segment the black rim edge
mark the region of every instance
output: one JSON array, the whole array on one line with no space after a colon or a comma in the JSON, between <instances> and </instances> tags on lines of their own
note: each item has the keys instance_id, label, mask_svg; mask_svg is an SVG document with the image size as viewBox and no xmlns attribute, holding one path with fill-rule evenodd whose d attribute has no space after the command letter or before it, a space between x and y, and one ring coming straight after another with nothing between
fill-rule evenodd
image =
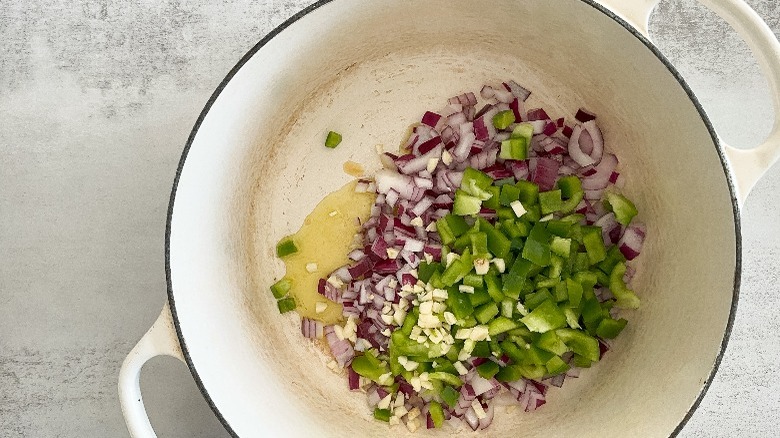
<instances>
[{"instance_id":1,"label":"black rim edge","mask_svg":"<svg viewBox=\"0 0 780 438\"><path fill-rule=\"evenodd\" d=\"M649 39L620 17L594 0L580 0L618 23L644 44L666 67L683 89L700 115L713 141L729 188L735 224L735 248L736 254L732 301L729 317L719 351L711 371L701 389L698 396L669 438L676 437L687 423L701 403L709 388L724 356L733 327L738 303L741 278L742 250L740 211L733 178L728 168L727 160L721 143L708 115L683 77L672 64ZM165 237L165 267L168 299L173 322L185 361L201 393L221 424L232 437L239 437L214 403L197 372L188 350L178 319L172 285L170 262L170 239L173 210L179 180L191 146L203 121L216 100L235 74L262 48L272 39L288 27L313 11L334 0L319 0L300 11L272 30L245 54L228 73L210 97L196 121L186 143L179 161L172 187L167 214Z\"/></svg>"}]
</instances>

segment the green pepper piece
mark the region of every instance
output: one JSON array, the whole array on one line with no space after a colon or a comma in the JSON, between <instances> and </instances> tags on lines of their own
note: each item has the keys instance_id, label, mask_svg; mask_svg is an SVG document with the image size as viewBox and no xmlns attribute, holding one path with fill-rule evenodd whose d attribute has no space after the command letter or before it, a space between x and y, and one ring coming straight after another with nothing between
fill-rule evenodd
<instances>
[{"instance_id":1,"label":"green pepper piece","mask_svg":"<svg viewBox=\"0 0 780 438\"><path fill-rule=\"evenodd\" d=\"M441 272L443 272L443 270L439 269L437 269L430 278L428 282L433 288L438 289L444 289L446 286L442 283L441 278Z\"/></svg>"},{"instance_id":2,"label":"green pepper piece","mask_svg":"<svg viewBox=\"0 0 780 438\"><path fill-rule=\"evenodd\" d=\"M292 284L292 280L286 277L284 277L272 285L270 289L275 299L279 299L284 297L288 293L291 288Z\"/></svg>"},{"instance_id":3,"label":"green pepper piece","mask_svg":"<svg viewBox=\"0 0 780 438\"><path fill-rule=\"evenodd\" d=\"M373 415L375 419L385 422L389 422L392 415L390 410L389 409L385 409L375 408Z\"/></svg>"},{"instance_id":4,"label":"green pepper piece","mask_svg":"<svg viewBox=\"0 0 780 438\"><path fill-rule=\"evenodd\" d=\"M554 235L552 238L552 241L550 245L551 252L562 257L569 257L571 248L572 240L567 238L562 238Z\"/></svg>"},{"instance_id":5,"label":"green pepper piece","mask_svg":"<svg viewBox=\"0 0 780 438\"><path fill-rule=\"evenodd\" d=\"M445 417L443 409L440 403L434 400L429 402L429 412L434 428L441 428L445 420Z\"/></svg>"},{"instance_id":6,"label":"green pepper piece","mask_svg":"<svg viewBox=\"0 0 780 438\"><path fill-rule=\"evenodd\" d=\"M522 217L530 222L536 223L540 221L542 217L540 204L533 204L535 205L526 206L526 212Z\"/></svg>"},{"instance_id":7,"label":"green pepper piece","mask_svg":"<svg viewBox=\"0 0 780 438\"><path fill-rule=\"evenodd\" d=\"M615 296L617 300L616 301L615 306L620 308L637 309L640 305L640 300L634 292L628 288L623 279L626 271L626 267L625 263L618 263L613 269L609 279L609 288Z\"/></svg>"},{"instance_id":8,"label":"green pepper piece","mask_svg":"<svg viewBox=\"0 0 780 438\"><path fill-rule=\"evenodd\" d=\"M498 209L500 205L499 202L500 191L501 191L500 187L492 185L485 190L491 194L490 198L482 203L483 207L488 208L494 210Z\"/></svg>"},{"instance_id":9,"label":"green pepper piece","mask_svg":"<svg viewBox=\"0 0 780 438\"><path fill-rule=\"evenodd\" d=\"M546 301L553 300L553 298L548 289L542 289L530 294L526 295L524 303L525 307L530 311L534 310Z\"/></svg>"},{"instance_id":10,"label":"green pepper piece","mask_svg":"<svg viewBox=\"0 0 780 438\"><path fill-rule=\"evenodd\" d=\"M555 331L548 331L540 336L535 345L541 349L560 356L570 350L568 348L558 336Z\"/></svg>"},{"instance_id":11,"label":"green pepper piece","mask_svg":"<svg viewBox=\"0 0 780 438\"><path fill-rule=\"evenodd\" d=\"M475 290L473 294L467 294L472 305L474 307L480 306L486 303L490 303L495 305L490 296L485 289L480 288ZM475 318L476 318L476 313L474 314Z\"/></svg>"},{"instance_id":12,"label":"green pepper piece","mask_svg":"<svg viewBox=\"0 0 780 438\"><path fill-rule=\"evenodd\" d=\"M593 298L589 298L584 301L582 312L582 317L586 328L591 334L595 334L596 329L601 321L604 317L603 311L601 305L595 297Z\"/></svg>"},{"instance_id":13,"label":"green pepper piece","mask_svg":"<svg viewBox=\"0 0 780 438\"><path fill-rule=\"evenodd\" d=\"M441 391L440 395L442 399L450 408L454 408L456 406L459 396L459 392L454 389L450 386L445 386L445 388Z\"/></svg>"},{"instance_id":14,"label":"green pepper piece","mask_svg":"<svg viewBox=\"0 0 780 438\"><path fill-rule=\"evenodd\" d=\"M479 257L484 258L489 254L488 247L487 238L487 234L483 232L476 232L469 235L472 250L471 252L475 257Z\"/></svg>"},{"instance_id":15,"label":"green pepper piece","mask_svg":"<svg viewBox=\"0 0 780 438\"><path fill-rule=\"evenodd\" d=\"M534 380L540 380L545 376L546 372L546 367L542 365L521 365L520 367L523 377Z\"/></svg>"},{"instance_id":16,"label":"green pepper piece","mask_svg":"<svg viewBox=\"0 0 780 438\"><path fill-rule=\"evenodd\" d=\"M550 244L551 236L542 224L537 223L532 229L527 239L523 248L522 255L523 258L539 266L548 266L550 263L550 254L551 256Z\"/></svg>"},{"instance_id":17,"label":"green pepper piece","mask_svg":"<svg viewBox=\"0 0 780 438\"><path fill-rule=\"evenodd\" d=\"M528 209L532 205L536 204L538 200L539 190L539 186L533 182L521 180L514 185L520 189L519 199L524 206Z\"/></svg>"},{"instance_id":18,"label":"green pepper piece","mask_svg":"<svg viewBox=\"0 0 780 438\"><path fill-rule=\"evenodd\" d=\"M474 317L482 324L486 324L498 314L499 310L495 302L492 301L475 309Z\"/></svg>"},{"instance_id":19,"label":"green pepper piece","mask_svg":"<svg viewBox=\"0 0 780 438\"><path fill-rule=\"evenodd\" d=\"M536 282L535 287L538 289L548 289L554 287L559 283L560 283L560 279L555 277L551 278L546 278L540 275L536 277Z\"/></svg>"},{"instance_id":20,"label":"green pepper piece","mask_svg":"<svg viewBox=\"0 0 780 438\"><path fill-rule=\"evenodd\" d=\"M525 160L528 156L528 147L529 141L525 138L511 138L501 142L499 157L504 160Z\"/></svg>"},{"instance_id":21,"label":"green pepper piece","mask_svg":"<svg viewBox=\"0 0 780 438\"><path fill-rule=\"evenodd\" d=\"M602 261L606 258L606 249L604 244L601 227L588 226L586 227L582 227L583 238L583 242L591 265L595 264Z\"/></svg>"},{"instance_id":22,"label":"green pepper piece","mask_svg":"<svg viewBox=\"0 0 780 438\"><path fill-rule=\"evenodd\" d=\"M527 355L524 348L519 347L515 344L509 340L505 340L499 343L502 352L505 354L515 363L519 364L527 362Z\"/></svg>"},{"instance_id":23,"label":"green pepper piece","mask_svg":"<svg viewBox=\"0 0 780 438\"><path fill-rule=\"evenodd\" d=\"M520 238L525 236L520 228L514 220L510 219L506 219L501 222L501 230L505 232L508 236L510 238L513 240L516 238Z\"/></svg>"},{"instance_id":24,"label":"green pepper piece","mask_svg":"<svg viewBox=\"0 0 780 438\"><path fill-rule=\"evenodd\" d=\"M520 365L507 365L499 370L499 371L495 376L496 380L500 382L513 382L518 380L523 377L522 371Z\"/></svg>"},{"instance_id":25,"label":"green pepper piece","mask_svg":"<svg viewBox=\"0 0 780 438\"><path fill-rule=\"evenodd\" d=\"M493 179L490 176L483 172L473 168L469 167L464 170L463 177L459 188L474 196L479 196L481 191L485 191L493 183ZM475 188L480 190L474 191Z\"/></svg>"},{"instance_id":26,"label":"green pepper piece","mask_svg":"<svg viewBox=\"0 0 780 438\"><path fill-rule=\"evenodd\" d=\"M472 314L474 310L470 300L467 294L460 292L457 287L450 287L448 290L448 297L446 301L448 310L452 311L456 318L460 320L465 318Z\"/></svg>"},{"instance_id":27,"label":"green pepper piece","mask_svg":"<svg viewBox=\"0 0 780 438\"><path fill-rule=\"evenodd\" d=\"M300 250L294 241L292 236L287 236L280 240L276 247L276 252L277 256L281 258L297 253Z\"/></svg>"},{"instance_id":28,"label":"green pepper piece","mask_svg":"<svg viewBox=\"0 0 780 438\"><path fill-rule=\"evenodd\" d=\"M292 297L287 297L277 301L277 306L280 313L283 314L296 309L296 300Z\"/></svg>"},{"instance_id":29,"label":"green pepper piece","mask_svg":"<svg viewBox=\"0 0 780 438\"><path fill-rule=\"evenodd\" d=\"M623 195L615 193L607 193L606 200L614 213L617 221L624 226L628 226L633 218L637 215L638 212L633 202L628 199Z\"/></svg>"},{"instance_id":30,"label":"green pepper piece","mask_svg":"<svg viewBox=\"0 0 780 438\"><path fill-rule=\"evenodd\" d=\"M340 144L342 140L342 136L338 133L333 131L329 131L326 138L325 142L325 146L329 148L335 148Z\"/></svg>"},{"instance_id":31,"label":"green pepper piece","mask_svg":"<svg viewBox=\"0 0 780 438\"><path fill-rule=\"evenodd\" d=\"M553 290L553 296L556 302L560 303L564 301L568 300L568 295L566 279L556 284Z\"/></svg>"},{"instance_id":32,"label":"green pepper piece","mask_svg":"<svg viewBox=\"0 0 780 438\"><path fill-rule=\"evenodd\" d=\"M381 376L390 371L382 366L381 362L374 356L370 352L366 352L364 355L355 357L352 361L351 366L353 370L356 373L364 377L373 381L377 381Z\"/></svg>"},{"instance_id":33,"label":"green pepper piece","mask_svg":"<svg viewBox=\"0 0 780 438\"><path fill-rule=\"evenodd\" d=\"M472 351L472 357L487 358L491 356L491 352L488 341L479 341L475 343L475 347Z\"/></svg>"},{"instance_id":34,"label":"green pepper piece","mask_svg":"<svg viewBox=\"0 0 780 438\"><path fill-rule=\"evenodd\" d=\"M507 207L510 207L511 203L519 200L521 189L514 185L502 185L499 201L500 205Z\"/></svg>"},{"instance_id":35,"label":"green pepper piece","mask_svg":"<svg viewBox=\"0 0 780 438\"><path fill-rule=\"evenodd\" d=\"M546 222L547 231L553 235L561 238L565 238L569 236L570 231L572 227L572 223L566 221L553 219Z\"/></svg>"},{"instance_id":36,"label":"green pepper piece","mask_svg":"<svg viewBox=\"0 0 780 438\"><path fill-rule=\"evenodd\" d=\"M519 237L527 237L530 233L532 227L531 223L523 218L519 218L515 221L515 225L519 232Z\"/></svg>"},{"instance_id":37,"label":"green pepper piece","mask_svg":"<svg viewBox=\"0 0 780 438\"><path fill-rule=\"evenodd\" d=\"M477 215L481 209L482 200L460 189L456 190L456 191L452 213L461 216Z\"/></svg>"},{"instance_id":38,"label":"green pepper piece","mask_svg":"<svg viewBox=\"0 0 780 438\"><path fill-rule=\"evenodd\" d=\"M457 252L462 252L471 245L471 233L469 232L457 238L453 244L452 243L453 249Z\"/></svg>"},{"instance_id":39,"label":"green pepper piece","mask_svg":"<svg viewBox=\"0 0 780 438\"><path fill-rule=\"evenodd\" d=\"M596 335L602 338L607 339L612 339L616 338L625 327L628 321L624 319L615 320L610 318L605 318L600 322L596 331Z\"/></svg>"},{"instance_id":40,"label":"green pepper piece","mask_svg":"<svg viewBox=\"0 0 780 438\"><path fill-rule=\"evenodd\" d=\"M575 354L572 359L572 363L575 367L582 368L590 368L593 362L593 361L582 356L577 354Z\"/></svg>"},{"instance_id":41,"label":"green pepper piece","mask_svg":"<svg viewBox=\"0 0 780 438\"><path fill-rule=\"evenodd\" d=\"M434 262L430 263L423 261L418 265L417 272L418 270L418 279L424 283L428 283L435 272L442 268L442 264Z\"/></svg>"},{"instance_id":42,"label":"green pepper piece","mask_svg":"<svg viewBox=\"0 0 780 438\"><path fill-rule=\"evenodd\" d=\"M473 269L473 259L468 248L462 253L460 258L453 261L443 272L441 278L442 283L448 287L453 285L459 281Z\"/></svg>"},{"instance_id":43,"label":"green pepper piece","mask_svg":"<svg viewBox=\"0 0 780 438\"><path fill-rule=\"evenodd\" d=\"M561 191L563 198L568 199L583 191L582 186L581 180L577 176L573 175L563 176L564 177L559 178L556 184Z\"/></svg>"},{"instance_id":44,"label":"green pepper piece","mask_svg":"<svg viewBox=\"0 0 780 438\"><path fill-rule=\"evenodd\" d=\"M572 269L576 272L587 270L589 268L590 262L587 253L576 253L575 256L574 263Z\"/></svg>"},{"instance_id":45,"label":"green pepper piece","mask_svg":"<svg viewBox=\"0 0 780 438\"><path fill-rule=\"evenodd\" d=\"M517 322L503 316L500 316L488 322L488 332L491 337L515 329L520 325Z\"/></svg>"},{"instance_id":46,"label":"green pepper piece","mask_svg":"<svg viewBox=\"0 0 780 438\"><path fill-rule=\"evenodd\" d=\"M521 294L522 288L532 267L532 263L522 258L517 258L511 267L510 271L503 277L503 292L505 296L517 300Z\"/></svg>"},{"instance_id":47,"label":"green pepper piece","mask_svg":"<svg viewBox=\"0 0 780 438\"><path fill-rule=\"evenodd\" d=\"M504 110L506 111L501 111L494 115L492 119L493 124L496 129L501 130L507 129L511 124L515 122L515 116L513 110Z\"/></svg>"},{"instance_id":48,"label":"green pepper piece","mask_svg":"<svg viewBox=\"0 0 780 438\"><path fill-rule=\"evenodd\" d=\"M565 362L559 356L555 356L549 360L545 365L546 370L548 375L556 375L564 373L570 369L569 365Z\"/></svg>"},{"instance_id":49,"label":"green pepper piece","mask_svg":"<svg viewBox=\"0 0 780 438\"><path fill-rule=\"evenodd\" d=\"M523 122L516 125L511 134L510 138L523 138L529 141L532 139L534 131L534 127L531 123Z\"/></svg>"},{"instance_id":50,"label":"green pepper piece","mask_svg":"<svg viewBox=\"0 0 780 438\"><path fill-rule=\"evenodd\" d=\"M603 273L610 274L614 268L618 263L625 262L626 260L625 256L621 253L618 246L611 246L607 251L606 259L596 265Z\"/></svg>"},{"instance_id":51,"label":"green pepper piece","mask_svg":"<svg viewBox=\"0 0 780 438\"><path fill-rule=\"evenodd\" d=\"M561 190L551 190L539 194L539 201L541 209L542 214L545 215L556 212L560 210L563 202L561 196Z\"/></svg>"},{"instance_id":52,"label":"green pepper piece","mask_svg":"<svg viewBox=\"0 0 780 438\"><path fill-rule=\"evenodd\" d=\"M512 300L508 299L504 299L501 303L501 315L506 318L512 318L514 313L514 304Z\"/></svg>"},{"instance_id":53,"label":"green pepper piece","mask_svg":"<svg viewBox=\"0 0 780 438\"><path fill-rule=\"evenodd\" d=\"M580 329L581 327L579 324L579 315L576 309L569 307L565 307L563 310L566 317L568 326L574 329Z\"/></svg>"},{"instance_id":54,"label":"green pepper piece","mask_svg":"<svg viewBox=\"0 0 780 438\"><path fill-rule=\"evenodd\" d=\"M462 381L459 377L449 373L441 372L433 372L428 374L430 379L439 380L446 384L456 387L459 387L463 385Z\"/></svg>"},{"instance_id":55,"label":"green pepper piece","mask_svg":"<svg viewBox=\"0 0 780 438\"><path fill-rule=\"evenodd\" d=\"M483 288L483 276L474 273L470 273L463 277L463 285L470 286L476 288Z\"/></svg>"},{"instance_id":56,"label":"green pepper piece","mask_svg":"<svg viewBox=\"0 0 780 438\"><path fill-rule=\"evenodd\" d=\"M488 272L483 278L485 283L486 289L491 298L496 302L501 302L504 298L502 291L502 287L500 279L493 273Z\"/></svg>"},{"instance_id":57,"label":"green pepper piece","mask_svg":"<svg viewBox=\"0 0 780 438\"><path fill-rule=\"evenodd\" d=\"M504 234L499 231L491 224L483 218L479 217L477 222L479 227L480 232L484 232L487 236L487 243L488 249L495 257L504 258L507 256L510 250L511 242Z\"/></svg>"},{"instance_id":58,"label":"green pepper piece","mask_svg":"<svg viewBox=\"0 0 780 438\"><path fill-rule=\"evenodd\" d=\"M449 227L453 233L454 237L458 237L468 232L470 227L463 217L452 214L447 214L443 219Z\"/></svg>"},{"instance_id":59,"label":"green pepper piece","mask_svg":"<svg viewBox=\"0 0 780 438\"><path fill-rule=\"evenodd\" d=\"M585 358L591 361L598 361L600 357L599 345L597 339L582 331L571 329L563 328L556 330L556 333L572 352Z\"/></svg>"},{"instance_id":60,"label":"green pepper piece","mask_svg":"<svg viewBox=\"0 0 780 438\"><path fill-rule=\"evenodd\" d=\"M520 320L527 328L533 332L543 333L552 330L564 327L566 326L566 317L562 310L551 300L547 300Z\"/></svg>"},{"instance_id":61,"label":"green pepper piece","mask_svg":"<svg viewBox=\"0 0 780 438\"><path fill-rule=\"evenodd\" d=\"M416 324L419 315L414 311L412 311L407 314L405 318L402 326L399 331L408 337Z\"/></svg>"},{"instance_id":62,"label":"green pepper piece","mask_svg":"<svg viewBox=\"0 0 780 438\"><path fill-rule=\"evenodd\" d=\"M574 307L579 307L580 303L583 293L583 289L582 285L578 282L570 278L566 280L566 286L568 294L569 303Z\"/></svg>"},{"instance_id":63,"label":"green pepper piece","mask_svg":"<svg viewBox=\"0 0 780 438\"><path fill-rule=\"evenodd\" d=\"M559 211L564 214L573 212L582 201L584 197L584 192L575 193L571 198L564 200Z\"/></svg>"},{"instance_id":64,"label":"green pepper piece","mask_svg":"<svg viewBox=\"0 0 780 438\"><path fill-rule=\"evenodd\" d=\"M491 361L487 361L477 367L477 371L480 376L486 379L491 379L499 372L500 368L498 364Z\"/></svg>"}]
</instances>

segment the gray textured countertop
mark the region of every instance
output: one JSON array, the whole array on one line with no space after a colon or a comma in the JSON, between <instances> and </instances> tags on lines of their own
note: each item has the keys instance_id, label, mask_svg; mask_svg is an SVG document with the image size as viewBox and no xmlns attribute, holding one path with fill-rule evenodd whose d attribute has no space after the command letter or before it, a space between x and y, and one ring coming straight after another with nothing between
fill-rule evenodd
<instances>
[{"instance_id":1,"label":"gray textured countertop","mask_svg":"<svg viewBox=\"0 0 780 438\"><path fill-rule=\"evenodd\" d=\"M85 437L127 436L117 399L116 386L119 363L155 319L165 299L164 240L166 209L173 176L183 145L205 101L235 62L269 30L307 5L310 1L185 1L139 2L111 0L81 2L4 0L0 12L0 255L0 437ZM744 270L741 298L732 337L718 374L702 404L683 431L683 437L775 437L780 419L780 380L776 375L780 361L780 219L780 168L774 168L748 198L743 214ZM745 45L724 22L690 0L662 1L650 25L655 41L691 84L724 140L738 147L757 145L771 129L772 109L767 87ZM145 367L141 382L147 406L160 437L214 437L227 435L201 397L186 367L173 359L155 358ZM751 4L776 32L780 32L780 4L775 0L750 0Z\"/></svg>"}]
</instances>

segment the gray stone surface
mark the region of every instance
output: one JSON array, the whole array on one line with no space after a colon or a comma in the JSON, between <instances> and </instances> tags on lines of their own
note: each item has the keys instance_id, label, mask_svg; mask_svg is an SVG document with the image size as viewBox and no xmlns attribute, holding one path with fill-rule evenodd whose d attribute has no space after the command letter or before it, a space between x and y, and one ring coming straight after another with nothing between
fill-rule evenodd
<instances>
[{"instance_id":1,"label":"gray stone surface","mask_svg":"<svg viewBox=\"0 0 780 438\"><path fill-rule=\"evenodd\" d=\"M125 1L1 0L0 11L0 255L0 437L92 437L127 436L116 395L117 372L122 359L155 319L165 298L163 238L170 185L183 144L206 99L239 57L266 33L311 1ZM780 210L780 169L776 168L755 188L744 209L744 271L742 293L734 331L722 367L703 403L681 435L685 437L776 437L780 414L780 381L776 375L780 354L780 233L777 229ZM664 0L654 15L651 30L657 43L693 86L723 138L737 147L755 146L770 130L772 109L768 89L745 45L726 24L691 0ZM155 359L145 367L141 383L157 433L164 437L208 437L227 436L199 394L185 366L172 359ZM780 4L775 0L749 0L777 34L780 30Z\"/></svg>"}]
</instances>

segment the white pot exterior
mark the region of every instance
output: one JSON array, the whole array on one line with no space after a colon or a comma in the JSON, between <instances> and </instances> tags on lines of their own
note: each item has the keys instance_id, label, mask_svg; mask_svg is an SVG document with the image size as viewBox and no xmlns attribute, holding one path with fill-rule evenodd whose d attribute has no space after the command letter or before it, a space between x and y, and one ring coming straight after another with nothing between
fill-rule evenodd
<instances>
[{"instance_id":1,"label":"white pot exterior","mask_svg":"<svg viewBox=\"0 0 780 438\"><path fill-rule=\"evenodd\" d=\"M440 108L451 95L480 88L483 83L513 79L533 91L529 106L542 106L570 119L579 106L598 113L608 149L619 156L628 194L637 204L649 235L633 285L644 301L603 361L548 396L548 404L535 413L497 411L494 424L480 435L499 436L520 432L524 437L573 436L668 436L679 425L707 382L720 351L735 303L740 270L738 213L714 134L685 88L645 43L612 18L584 0L468 1L339 1L319 6L270 40L248 59L220 92L197 129L180 172L169 224L169 294L183 350L197 379L226 426L238 436L405 436L409 432L402 426L392 429L372 419L363 394L349 393L344 377L333 374L325 365L328 358L300 336L298 315L279 315L267 287L284 274L283 266L274 256L275 242L296 230L320 199L352 178L341 171L343 161L354 160L373 170L379 166L374 145L396 150L408 125L428 109ZM344 141L335 151L322 147L323 134L332 129L344 134ZM417 436L450 434L445 430L417 431Z\"/></svg>"}]
</instances>

